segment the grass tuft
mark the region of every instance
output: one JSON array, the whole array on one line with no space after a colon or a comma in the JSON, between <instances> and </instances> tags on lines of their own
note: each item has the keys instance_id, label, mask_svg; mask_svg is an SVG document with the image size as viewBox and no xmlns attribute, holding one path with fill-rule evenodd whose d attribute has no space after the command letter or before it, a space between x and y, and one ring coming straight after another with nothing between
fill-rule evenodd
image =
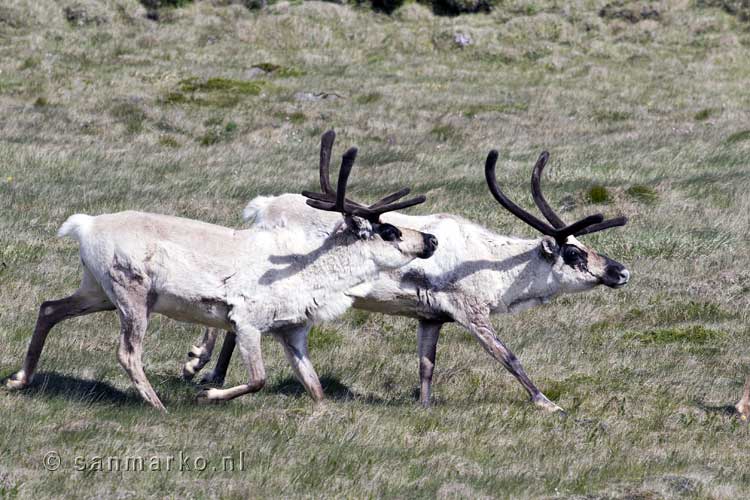
<instances>
[{"instance_id":1,"label":"grass tuft","mask_svg":"<svg viewBox=\"0 0 750 500\"><path fill-rule=\"evenodd\" d=\"M253 68L257 68L265 72L277 77L287 78L292 77L300 77L305 75L305 72L301 70L296 68L286 67L276 64L267 62L256 64L251 67Z\"/></svg>"},{"instance_id":2,"label":"grass tuft","mask_svg":"<svg viewBox=\"0 0 750 500\"><path fill-rule=\"evenodd\" d=\"M446 142L458 139L460 134L457 128L452 125L448 124L441 124L433 127L430 132L439 142Z\"/></svg>"},{"instance_id":3,"label":"grass tuft","mask_svg":"<svg viewBox=\"0 0 750 500\"><path fill-rule=\"evenodd\" d=\"M111 110L111 115L119 122L125 125L126 132L129 134L139 134L143 129L143 124L146 119L146 115L142 108L137 104L129 102L123 102L115 105Z\"/></svg>"},{"instance_id":4,"label":"grass tuft","mask_svg":"<svg viewBox=\"0 0 750 500\"><path fill-rule=\"evenodd\" d=\"M185 92L229 92L246 95L258 95L262 89L262 83L255 81L247 81L222 78L210 78L204 81L194 78L189 78L181 81L180 86L181 90Z\"/></svg>"},{"instance_id":5,"label":"grass tuft","mask_svg":"<svg viewBox=\"0 0 750 500\"><path fill-rule=\"evenodd\" d=\"M599 122L608 123L620 122L628 120L632 118L632 114L628 112L621 111L615 110L596 110L593 116L595 121Z\"/></svg>"},{"instance_id":6,"label":"grass tuft","mask_svg":"<svg viewBox=\"0 0 750 500\"><path fill-rule=\"evenodd\" d=\"M173 137L166 135L160 136L159 143L159 144L166 147L173 148L178 148L180 147L180 143Z\"/></svg>"},{"instance_id":7,"label":"grass tuft","mask_svg":"<svg viewBox=\"0 0 750 500\"><path fill-rule=\"evenodd\" d=\"M238 125L234 122L230 121L225 126L208 130L203 136L199 138L199 143L203 146L211 146L223 142L231 141L234 137L238 129ZM205 123L212 124L216 124L214 121L210 120Z\"/></svg>"},{"instance_id":8,"label":"grass tuft","mask_svg":"<svg viewBox=\"0 0 750 500\"><path fill-rule=\"evenodd\" d=\"M595 185L590 188L586 193L586 198L588 202L596 204L608 203L610 200L610 194L607 188L601 185Z\"/></svg>"},{"instance_id":9,"label":"grass tuft","mask_svg":"<svg viewBox=\"0 0 750 500\"><path fill-rule=\"evenodd\" d=\"M750 140L750 130L745 130L734 133L728 137L726 142L729 144L733 144Z\"/></svg>"},{"instance_id":10,"label":"grass tuft","mask_svg":"<svg viewBox=\"0 0 750 500\"><path fill-rule=\"evenodd\" d=\"M655 203L658 199L658 193L652 188L646 185L638 184L630 187L626 190L626 194L635 200L643 203L650 204Z\"/></svg>"},{"instance_id":11,"label":"grass tuft","mask_svg":"<svg viewBox=\"0 0 750 500\"><path fill-rule=\"evenodd\" d=\"M382 94L379 92L372 92L367 94L361 95L356 98L356 101L358 104L365 105L374 103L382 99Z\"/></svg>"},{"instance_id":12,"label":"grass tuft","mask_svg":"<svg viewBox=\"0 0 750 500\"><path fill-rule=\"evenodd\" d=\"M717 110L712 108L706 108L701 110L694 115L694 120L697 121L704 121L713 116L717 113Z\"/></svg>"}]
</instances>

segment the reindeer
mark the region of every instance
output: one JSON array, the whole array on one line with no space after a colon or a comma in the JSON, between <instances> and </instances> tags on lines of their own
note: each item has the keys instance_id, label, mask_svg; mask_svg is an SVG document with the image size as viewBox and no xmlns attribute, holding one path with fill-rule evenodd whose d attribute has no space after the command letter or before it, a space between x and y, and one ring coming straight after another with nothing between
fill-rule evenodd
<instances>
[{"instance_id":1,"label":"reindeer","mask_svg":"<svg viewBox=\"0 0 750 500\"><path fill-rule=\"evenodd\" d=\"M262 389L266 378L261 349L261 334L270 334L280 342L296 376L316 403L323 398L323 391L308 355L307 336L313 323L341 315L352 303L353 297L345 293L349 288L374 280L379 272L402 266L417 258L430 258L437 246L437 240L430 234L381 222L381 214L425 202L424 196L398 202L409 191L404 189L367 207L345 199L346 184L358 151L354 147L344 153L336 191L326 194L325 200L309 200L314 208L340 215L327 218L330 223L321 238L307 239L304 224L270 230L258 226L240 231L188 219L131 211L97 216L73 215L60 227L59 236L73 236L79 243L83 274L79 289L69 297L42 303L23 367L6 382L11 390L29 386L50 328L65 319L115 309L120 319L121 331L118 359L142 397L156 409L166 410L145 375L142 363L142 344L150 314L159 313L175 319L233 331L249 375L248 383L222 390L213 388L198 394L204 400L227 400Z\"/></svg>"},{"instance_id":2,"label":"reindeer","mask_svg":"<svg viewBox=\"0 0 750 500\"><path fill-rule=\"evenodd\" d=\"M750 376L747 376L742 397L735 407L742 421L747 422L750 417ZM222 354L224 354L224 350L222 350Z\"/></svg>"},{"instance_id":3,"label":"reindeer","mask_svg":"<svg viewBox=\"0 0 750 500\"><path fill-rule=\"evenodd\" d=\"M416 318L417 322L421 404L429 406L432 379L440 330L446 322L457 322L471 332L487 352L513 375L527 392L533 404L547 411L563 411L540 391L525 372L518 358L497 336L490 320L490 314L510 313L547 303L558 294L587 291L599 285L615 288L623 287L629 281L629 272L623 265L583 245L576 237L626 224L627 218L621 217L606 220L598 213L568 225L551 208L541 192L541 176L549 157L547 152L542 153L533 169L532 192L535 203L549 222L544 222L521 208L506 197L497 184L495 170L498 154L494 149L488 155L485 166L486 181L491 192L500 205L543 235L542 239L522 239L499 235L460 217L444 214L424 216L409 216L392 212L386 218L394 224L436 234L441 241L441 247L430 261L418 261L379 276L377 280L346 291L357 309ZM255 198L246 208L245 217L264 227L286 226L298 224L319 230L336 222L324 213L312 213L300 195L287 194L272 198ZM182 374L188 378L205 365L210 358L217 332L208 329L199 345L192 348ZM227 334L216 367L201 382L222 385L234 345L233 335ZM322 146L320 166L321 200L330 198L332 191L328 178L329 162Z\"/></svg>"}]
</instances>

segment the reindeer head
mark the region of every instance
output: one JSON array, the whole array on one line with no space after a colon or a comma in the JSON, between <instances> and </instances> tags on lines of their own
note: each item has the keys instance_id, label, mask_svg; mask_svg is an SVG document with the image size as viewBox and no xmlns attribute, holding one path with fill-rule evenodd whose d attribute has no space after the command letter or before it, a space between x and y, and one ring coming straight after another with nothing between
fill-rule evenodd
<instances>
[{"instance_id":1,"label":"reindeer head","mask_svg":"<svg viewBox=\"0 0 750 500\"><path fill-rule=\"evenodd\" d=\"M322 135L320 159L320 181L322 193L303 191L302 195L308 198L307 205L322 210L339 212L344 215L344 222L341 230L358 240L378 266L385 269L397 268L407 264L415 258L430 258L436 250L438 242L434 235L404 228L400 228L380 221L380 216L384 213L409 207L422 203L427 199L423 195L403 201L396 202L409 193L410 189L406 188L383 198L372 205L366 206L346 198L346 190L347 182L357 154L357 148L351 148L343 155L336 190L332 189L329 178L329 171L331 152L335 138L335 131L331 130Z\"/></svg>"},{"instance_id":2,"label":"reindeer head","mask_svg":"<svg viewBox=\"0 0 750 500\"><path fill-rule=\"evenodd\" d=\"M626 225L627 220L624 216L605 220L602 214L591 215L568 225L557 215L547 202L541 191L541 175L549 157L546 151L541 154L534 168L532 176L532 193L534 201L549 223L544 222L515 204L503 194L496 181L495 168L498 157L498 152L492 149L487 158L485 168L486 179L490 190L497 201L510 212L544 235L540 243L540 254L550 262L552 273L564 292L584 291L601 284L613 288L623 287L629 280L629 271L621 264L583 245L576 237L614 227Z\"/></svg>"}]
</instances>

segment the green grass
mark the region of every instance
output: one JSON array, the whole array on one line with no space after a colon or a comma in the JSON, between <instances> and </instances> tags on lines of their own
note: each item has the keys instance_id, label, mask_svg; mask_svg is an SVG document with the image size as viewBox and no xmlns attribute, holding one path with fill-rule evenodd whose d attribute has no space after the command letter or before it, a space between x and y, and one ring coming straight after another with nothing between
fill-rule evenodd
<instances>
[{"instance_id":1,"label":"green grass","mask_svg":"<svg viewBox=\"0 0 750 500\"><path fill-rule=\"evenodd\" d=\"M54 237L61 223L74 212L97 214L129 209L154 211L240 228L242 209L252 197L317 188L319 135L332 126L338 133L333 162L351 145L360 151L351 182L352 199L375 200L406 185L429 199L409 213L453 212L503 234L537 238L537 233L497 205L485 186L483 167L488 150L499 149L497 180L511 199L536 214L529 188L530 171L541 150L552 154L543 181L544 193L566 222L597 212L629 216L628 226L581 237L581 242L626 264L633 275L628 287L556 298L542 307L492 320L502 340L514 350L531 378L570 414L566 420L541 413L529 404L520 386L463 330L448 324L440 335L432 409L419 408L415 321L354 311L312 330L311 356L328 400L315 408L294 379L280 347L269 337L263 346L269 382L261 392L221 405L198 405L195 385L179 380L180 365L200 329L153 315L145 344L146 373L170 412L160 416L142 403L116 360L119 327L114 313L69 320L50 332L34 387L19 393L0 390L0 497L260 497L743 498L749 477L748 430L727 409L737 401L750 362L748 216L750 205L747 24L726 2L662 2L651 7L661 14L642 16L641 4L539 1L498 4L491 14L440 18L418 3L407 3L389 16L362 8L315 2L279 3L258 11L225 2L181 2L150 21L138 0L68 2L12 0L0 10L0 379L19 369L41 302L70 294L81 278L76 243ZM96 457L128 457L158 458L161 471L95 471ZM65 18L64 7L79 3L96 22L72 26ZM191 470L165 470L167 456L189 455ZM246 372L237 358L229 369L228 386L246 382ZM64 460L59 472L45 471L43 459L52 450ZM222 470L222 459L244 453L243 470ZM470 35L474 43L460 50L453 41L456 31ZM196 456L208 462L206 471L194 470ZM85 471L75 469L75 456L84 458ZM305 94L339 98L297 100Z\"/></svg>"},{"instance_id":2,"label":"green grass","mask_svg":"<svg viewBox=\"0 0 750 500\"><path fill-rule=\"evenodd\" d=\"M699 325L685 328L671 328L651 330L643 332L632 332L628 333L623 337L626 339L634 339L646 344L660 344L679 343L700 344L715 343L727 335L720 331L709 329Z\"/></svg>"}]
</instances>

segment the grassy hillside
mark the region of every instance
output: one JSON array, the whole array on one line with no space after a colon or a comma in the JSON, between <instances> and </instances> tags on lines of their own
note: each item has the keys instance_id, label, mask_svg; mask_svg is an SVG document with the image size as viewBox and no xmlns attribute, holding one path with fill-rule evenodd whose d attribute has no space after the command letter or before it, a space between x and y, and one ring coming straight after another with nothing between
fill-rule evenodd
<instances>
[{"instance_id":1,"label":"grassy hillside","mask_svg":"<svg viewBox=\"0 0 750 500\"><path fill-rule=\"evenodd\" d=\"M34 386L21 394L0 389L0 496L197 497L321 496L662 498L683 496L733 498L745 496L750 478L749 431L726 408L737 400L750 363L749 297L750 147L750 28L739 2L503 2L490 14L438 18L422 5L408 4L390 15L327 3L277 3L261 11L215 1L158 10L158 22L135 0L68 2L4 0L0 14L0 380L20 368L40 302L74 291L80 274L75 243L54 236L68 214L140 209L241 226L241 210L251 197L316 187L318 136L330 126L338 131L336 155L352 144L361 148L352 193L369 200L408 184L429 199L413 213L453 212L510 235L535 236L532 230L500 208L485 188L481 167L489 148L501 150L497 176L510 195L530 209L529 171L542 148L552 152L545 192L568 220L596 211L630 216L628 227L586 237L586 243L628 265L634 278L626 288L558 298L552 304L516 315L495 317L494 324L543 391L570 412L567 420L543 414L528 404L520 387L467 333L453 326L445 329L439 347L432 410L418 408L415 321L351 311L339 321L317 327L311 338L312 358L330 399L317 409L294 380L280 348L269 338L264 344L269 383L261 393L218 406L196 406L194 386L178 379L180 365L200 329L155 316L146 339L146 372L171 413L161 416L141 402L115 358L119 330L114 313L67 321L51 332ZM159 459L162 471L116 472L106 457ZM45 471L43 458L53 450L63 460L58 472ZM227 383L244 382L246 373L235 358ZM82 464L96 469L96 456L105 457L104 471L76 470ZM181 452L191 467L207 469L177 471ZM221 457L243 458L231 471Z\"/></svg>"}]
</instances>

